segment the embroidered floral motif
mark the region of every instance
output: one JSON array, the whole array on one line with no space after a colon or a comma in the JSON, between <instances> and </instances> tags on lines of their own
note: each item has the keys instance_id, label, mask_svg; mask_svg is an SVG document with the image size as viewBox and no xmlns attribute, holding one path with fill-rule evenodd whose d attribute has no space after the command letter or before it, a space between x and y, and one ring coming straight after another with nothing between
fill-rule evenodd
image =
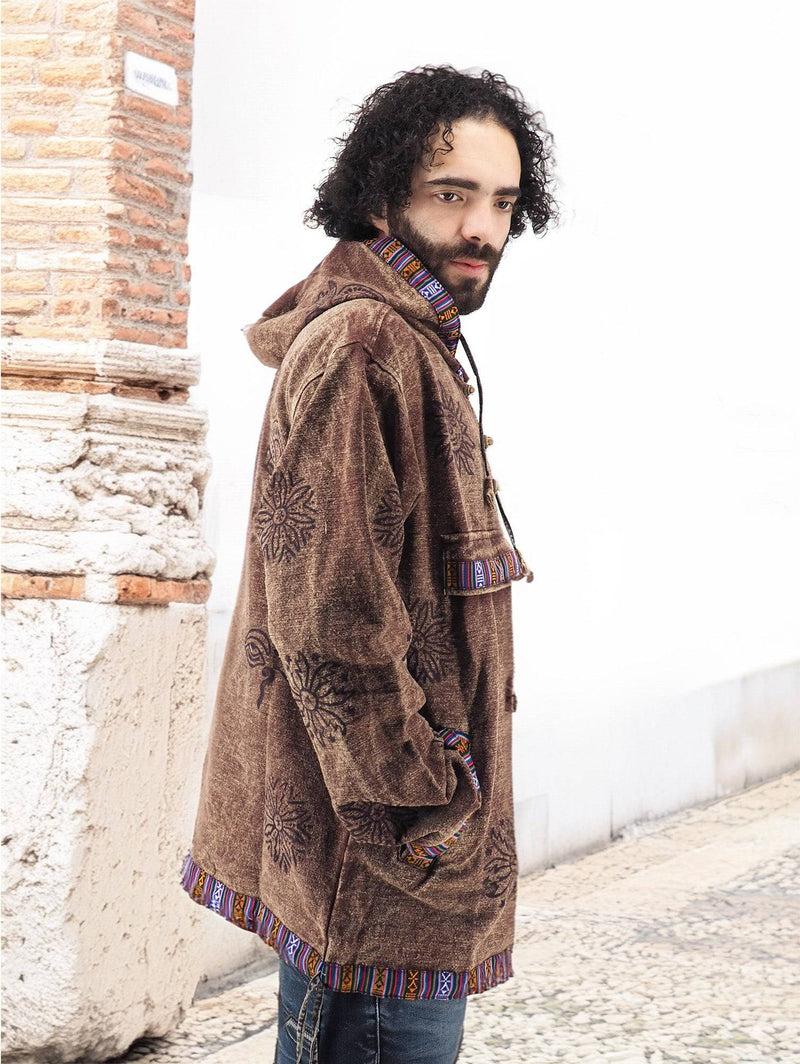
<instances>
[{"instance_id":1,"label":"embroidered floral motif","mask_svg":"<svg viewBox=\"0 0 800 1064\"><path fill-rule=\"evenodd\" d=\"M395 807L391 807L378 803L364 801L348 803L338 808L338 815L355 841L376 844L394 842L416 817L413 811Z\"/></svg>"},{"instance_id":2,"label":"embroidered floral motif","mask_svg":"<svg viewBox=\"0 0 800 1064\"><path fill-rule=\"evenodd\" d=\"M517 863L512 830L507 820L501 819L496 827L492 828L489 833L490 841L487 851L487 859L484 865L484 892L488 897L501 899L499 907L504 908L509 893L516 881Z\"/></svg>"},{"instance_id":3,"label":"embroidered floral motif","mask_svg":"<svg viewBox=\"0 0 800 1064\"><path fill-rule=\"evenodd\" d=\"M390 838L395 828L386 806L379 803L368 802L349 802L338 809L338 815L355 841L377 844Z\"/></svg>"},{"instance_id":4,"label":"embroidered floral motif","mask_svg":"<svg viewBox=\"0 0 800 1064\"><path fill-rule=\"evenodd\" d=\"M265 793L264 835L270 857L285 874L297 863L298 858L307 852L311 836L310 830L312 821L307 802L295 797L294 789L288 781L271 778L266 782Z\"/></svg>"},{"instance_id":5,"label":"embroidered floral motif","mask_svg":"<svg viewBox=\"0 0 800 1064\"><path fill-rule=\"evenodd\" d=\"M373 522L374 531L377 542L396 552L402 549L404 536L402 508L400 496L396 487L392 486L383 495L377 509Z\"/></svg>"},{"instance_id":6,"label":"embroidered floral motif","mask_svg":"<svg viewBox=\"0 0 800 1064\"><path fill-rule=\"evenodd\" d=\"M262 679L256 707L260 708L268 685L274 681L278 664L278 656L265 631L258 628L251 628L248 632L245 639L245 652L247 663L250 668L261 668L261 675Z\"/></svg>"},{"instance_id":7,"label":"embroidered floral motif","mask_svg":"<svg viewBox=\"0 0 800 1064\"><path fill-rule=\"evenodd\" d=\"M412 599L408 609L412 627L412 640L407 653L407 665L413 677L419 682L442 681L454 659L454 653L450 639L450 627L445 615L444 607L435 600L424 600Z\"/></svg>"},{"instance_id":8,"label":"embroidered floral motif","mask_svg":"<svg viewBox=\"0 0 800 1064\"><path fill-rule=\"evenodd\" d=\"M355 709L353 705L354 690L343 666L334 662L320 661L319 655L314 654L309 658L301 653L286 657L286 675L295 701L312 740L322 747L332 745L346 734L347 719L353 716Z\"/></svg>"},{"instance_id":9,"label":"embroidered floral motif","mask_svg":"<svg viewBox=\"0 0 800 1064\"><path fill-rule=\"evenodd\" d=\"M292 558L306 545L316 524L315 516L314 493L310 485L289 473L277 472L270 478L255 517L256 530L260 544L268 560L281 562Z\"/></svg>"},{"instance_id":10,"label":"embroidered floral motif","mask_svg":"<svg viewBox=\"0 0 800 1064\"><path fill-rule=\"evenodd\" d=\"M432 405L436 419L435 436L435 449L438 456L448 464L455 463L458 473L473 473L473 463L476 444L470 432L470 426L463 408L452 396L444 396L441 401L434 401Z\"/></svg>"}]
</instances>

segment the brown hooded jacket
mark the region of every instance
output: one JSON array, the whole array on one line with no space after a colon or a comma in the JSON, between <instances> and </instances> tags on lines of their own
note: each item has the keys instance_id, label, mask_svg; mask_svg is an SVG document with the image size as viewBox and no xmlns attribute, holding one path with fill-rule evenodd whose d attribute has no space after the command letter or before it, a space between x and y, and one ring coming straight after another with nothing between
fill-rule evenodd
<instances>
[{"instance_id":1,"label":"brown hooded jacket","mask_svg":"<svg viewBox=\"0 0 800 1064\"><path fill-rule=\"evenodd\" d=\"M514 707L510 581L531 574L501 530L491 477L463 369L440 338L437 311L403 276L362 243L340 242L307 279L286 292L248 331L249 343L262 362L277 369L259 441L244 567L219 684L191 853L184 862L183 885L193 899L262 937L286 960L334 989L405 998L458 997L488 989L511 976L516 871L511 774L511 713Z\"/></svg>"}]
</instances>

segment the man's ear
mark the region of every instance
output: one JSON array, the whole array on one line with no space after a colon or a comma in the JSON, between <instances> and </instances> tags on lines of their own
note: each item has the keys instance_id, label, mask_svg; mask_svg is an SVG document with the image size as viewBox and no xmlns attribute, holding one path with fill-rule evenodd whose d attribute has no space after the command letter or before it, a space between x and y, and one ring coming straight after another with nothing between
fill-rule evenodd
<instances>
[{"instance_id":1,"label":"man's ear","mask_svg":"<svg viewBox=\"0 0 800 1064\"><path fill-rule=\"evenodd\" d=\"M389 236L391 235L388 224L386 207L385 206L381 215L373 214L369 214L369 221L379 232L382 236Z\"/></svg>"}]
</instances>

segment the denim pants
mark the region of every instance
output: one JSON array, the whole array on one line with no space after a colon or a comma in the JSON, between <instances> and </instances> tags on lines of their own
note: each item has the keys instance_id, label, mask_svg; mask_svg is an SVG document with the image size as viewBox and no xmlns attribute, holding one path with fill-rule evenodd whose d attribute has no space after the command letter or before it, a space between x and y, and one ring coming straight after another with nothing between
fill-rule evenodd
<instances>
[{"instance_id":1,"label":"denim pants","mask_svg":"<svg viewBox=\"0 0 800 1064\"><path fill-rule=\"evenodd\" d=\"M467 998L443 1000L405 1000L334 991L323 987L318 976L313 980L281 960L279 982L279 1020L275 1064L455 1064L461 1042Z\"/></svg>"}]
</instances>

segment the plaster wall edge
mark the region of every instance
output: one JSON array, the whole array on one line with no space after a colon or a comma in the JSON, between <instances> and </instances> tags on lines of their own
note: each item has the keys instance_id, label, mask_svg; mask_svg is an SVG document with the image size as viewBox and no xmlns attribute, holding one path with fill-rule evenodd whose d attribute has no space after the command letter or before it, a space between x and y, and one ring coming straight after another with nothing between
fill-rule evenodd
<instances>
[{"instance_id":1,"label":"plaster wall edge","mask_svg":"<svg viewBox=\"0 0 800 1064\"><path fill-rule=\"evenodd\" d=\"M78 430L82 428L91 432L140 437L144 439L164 439L198 441L204 437L208 426L208 413L188 402L180 405L155 403L147 400L108 395L88 396L64 392L6 391L3 402L3 421L7 428Z\"/></svg>"},{"instance_id":2,"label":"plaster wall edge","mask_svg":"<svg viewBox=\"0 0 800 1064\"><path fill-rule=\"evenodd\" d=\"M113 382L157 384L173 387L188 387L198 383L200 376L200 354L195 350L183 348L169 348L114 339L94 338L82 341L22 337L5 337L2 346L2 372L16 376L68 379L77 378Z\"/></svg>"}]
</instances>

